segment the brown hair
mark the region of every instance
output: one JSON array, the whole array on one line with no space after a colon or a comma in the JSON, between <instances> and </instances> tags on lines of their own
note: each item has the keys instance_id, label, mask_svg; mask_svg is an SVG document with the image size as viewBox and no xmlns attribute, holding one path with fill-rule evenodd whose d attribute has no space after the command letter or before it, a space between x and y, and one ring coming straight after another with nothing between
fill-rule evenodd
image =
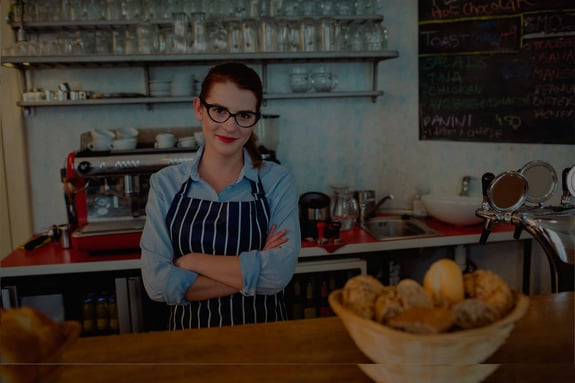
<instances>
[{"instance_id":1,"label":"brown hair","mask_svg":"<svg viewBox=\"0 0 575 383\"><path fill-rule=\"evenodd\" d=\"M228 81L232 82L238 86L238 88L248 90L254 93L257 101L256 106L256 111L259 115L263 99L263 89L261 80L258 74L251 68L241 63L230 62L217 65L211 68L207 75L204 79L201 86L200 97L206 99L212 86L216 83L224 83ZM252 160L254 168L260 168L262 165L262 157L258 149L258 139L253 131L248 140L244 146L247 150Z\"/></svg>"}]
</instances>

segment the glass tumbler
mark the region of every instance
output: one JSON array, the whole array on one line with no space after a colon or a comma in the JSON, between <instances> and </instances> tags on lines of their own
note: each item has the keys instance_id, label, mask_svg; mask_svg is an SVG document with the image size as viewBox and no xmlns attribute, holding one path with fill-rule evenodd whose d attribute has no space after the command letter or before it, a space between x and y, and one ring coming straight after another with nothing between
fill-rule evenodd
<instances>
[{"instance_id":1,"label":"glass tumbler","mask_svg":"<svg viewBox=\"0 0 575 383\"><path fill-rule=\"evenodd\" d=\"M187 49L188 43L189 24L187 15L183 12L176 12L172 14L172 27L174 38L174 49L175 53L185 53Z\"/></svg>"},{"instance_id":2,"label":"glass tumbler","mask_svg":"<svg viewBox=\"0 0 575 383\"><path fill-rule=\"evenodd\" d=\"M260 21L260 31L259 35L260 41L260 50L264 52L275 52L278 50L277 45L277 38L276 33L277 31L274 18L270 17L263 17Z\"/></svg>"},{"instance_id":3,"label":"glass tumbler","mask_svg":"<svg viewBox=\"0 0 575 383\"><path fill-rule=\"evenodd\" d=\"M324 17L320 19L319 46L320 50L325 52L337 50L335 39L336 28L335 19L328 17Z\"/></svg>"},{"instance_id":4,"label":"glass tumbler","mask_svg":"<svg viewBox=\"0 0 575 383\"><path fill-rule=\"evenodd\" d=\"M231 21L227 23L228 37L228 49L230 53L239 53L243 51L243 32L241 23L237 21Z\"/></svg>"},{"instance_id":5,"label":"glass tumbler","mask_svg":"<svg viewBox=\"0 0 575 383\"><path fill-rule=\"evenodd\" d=\"M258 26L258 22L254 19L245 19L240 23L242 24L243 38L243 52L254 53L259 51Z\"/></svg>"},{"instance_id":6,"label":"glass tumbler","mask_svg":"<svg viewBox=\"0 0 575 383\"><path fill-rule=\"evenodd\" d=\"M206 14L202 12L195 12L190 15L192 30L192 39L193 37L192 50L195 52L205 52L207 48L207 37Z\"/></svg>"},{"instance_id":7,"label":"glass tumbler","mask_svg":"<svg viewBox=\"0 0 575 383\"><path fill-rule=\"evenodd\" d=\"M314 52L319 50L319 34L318 32L319 28L318 24L314 19L310 18L304 18L301 23L301 35L303 51L308 52Z\"/></svg>"}]
</instances>

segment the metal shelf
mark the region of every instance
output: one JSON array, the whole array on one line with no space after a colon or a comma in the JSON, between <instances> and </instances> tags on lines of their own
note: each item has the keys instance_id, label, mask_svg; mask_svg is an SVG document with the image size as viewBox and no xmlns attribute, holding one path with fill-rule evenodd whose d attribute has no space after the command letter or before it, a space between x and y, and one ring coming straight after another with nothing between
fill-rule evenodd
<instances>
[{"instance_id":1,"label":"metal shelf","mask_svg":"<svg viewBox=\"0 0 575 383\"><path fill-rule=\"evenodd\" d=\"M183 64L210 64L230 60L254 63L308 62L330 61L335 62L355 62L359 61L376 62L397 58L398 51L358 51L354 52L283 52L261 53L215 54L210 53L182 54L175 54L98 55L58 56L4 56L1 64L6 67L11 67L22 70L61 67L84 67L166 65Z\"/></svg>"},{"instance_id":2,"label":"metal shelf","mask_svg":"<svg viewBox=\"0 0 575 383\"><path fill-rule=\"evenodd\" d=\"M116 98L106 98L82 100L52 101L18 101L17 105L24 108L49 107L63 107L86 106L117 105L143 104L147 105L173 103L190 103L194 101L195 96L186 96L184 97L138 97ZM383 91L343 91L339 92L318 92L296 93L286 93L264 94L264 100L299 99L322 98L368 97L375 98L383 95Z\"/></svg>"}]
</instances>

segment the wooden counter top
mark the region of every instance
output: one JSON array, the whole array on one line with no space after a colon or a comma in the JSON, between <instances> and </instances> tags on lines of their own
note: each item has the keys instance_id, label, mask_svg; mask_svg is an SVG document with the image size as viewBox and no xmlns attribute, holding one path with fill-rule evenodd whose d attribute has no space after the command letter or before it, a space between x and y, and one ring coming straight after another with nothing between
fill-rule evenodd
<instances>
[{"instance_id":1,"label":"wooden counter top","mask_svg":"<svg viewBox=\"0 0 575 383\"><path fill-rule=\"evenodd\" d=\"M371 382L357 365L370 362L357 348L337 317L329 317L285 322L218 328L119 335L78 339L63 355L60 383L134 382L270 382ZM509 339L487 362L502 364L485 382L558 382L575 381L574 328L575 293L561 293L552 295L532 296L527 314L517 324Z\"/></svg>"}]
</instances>

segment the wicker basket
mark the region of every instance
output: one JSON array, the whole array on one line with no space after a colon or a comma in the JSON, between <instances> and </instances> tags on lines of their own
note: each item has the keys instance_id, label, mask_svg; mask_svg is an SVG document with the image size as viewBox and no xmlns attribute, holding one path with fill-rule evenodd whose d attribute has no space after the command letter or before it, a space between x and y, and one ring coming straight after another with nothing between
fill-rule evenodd
<instances>
[{"instance_id":1,"label":"wicker basket","mask_svg":"<svg viewBox=\"0 0 575 383\"><path fill-rule=\"evenodd\" d=\"M342 289L331 292L329 299L330 306L339 317L358 348L377 365L360 366L372 379L383 382L410 381L441 382L479 382L491 373L498 366L488 365L478 365L496 351L506 340L513 328L516 321L524 315L529 305L529 299L521 294L515 292L515 305L512 311L505 317L496 322L484 327L441 334L412 334L390 328L374 321L361 318L342 305Z\"/></svg>"}]
</instances>

